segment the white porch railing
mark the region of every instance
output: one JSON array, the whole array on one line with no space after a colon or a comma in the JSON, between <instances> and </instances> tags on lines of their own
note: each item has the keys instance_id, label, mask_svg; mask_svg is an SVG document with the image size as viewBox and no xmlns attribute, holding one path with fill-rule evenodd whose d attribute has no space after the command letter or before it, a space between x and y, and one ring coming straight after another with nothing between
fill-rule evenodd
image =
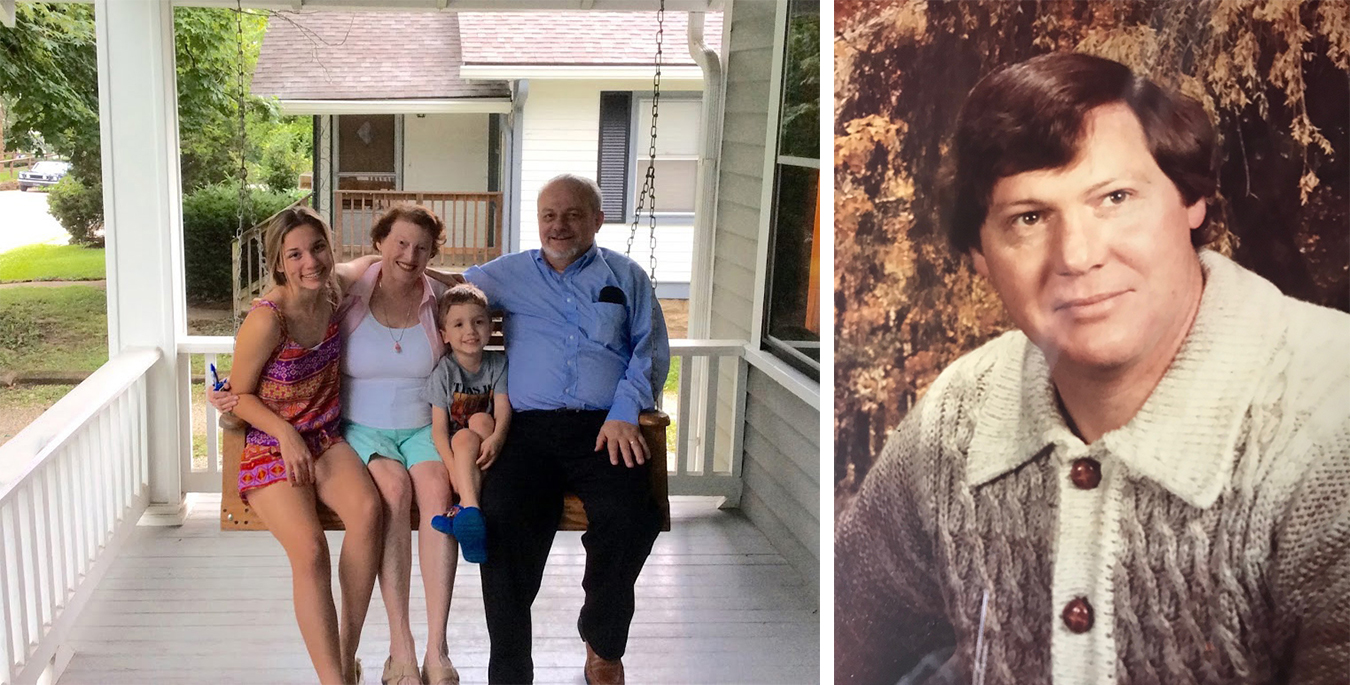
<instances>
[{"instance_id":1,"label":"white porch railing","mask_svg":"<svg viewBox=\"0 0 1350 685\"><path fill-rule=\"evenodd\" d=\"M680 360L679 390L673 407L666 401L661 408L671 416L674 430L674 450L668 455L669 495L704 495L726 497L728 506L739 504L741 467L738 425L743 414L743 389L746 381L747 367L743 354L746 343L740 340L678 340L671 340L671 356ZM217 431L218 414L208 403L204 409L204 426L183 432L193 440L203 437L206 449L194 443L183 450L182 479L184 491L193 492L219 492L221 488L220 442ZM191 372L217 362L218 355L233 353L233 338L226 336L190 336L179 344L182 395L192 397L194 404L203 402L200 372ZM204 453L206 458L193 460L193 455Z\"/></svg>"},{"instance_id":2,"label":"white porch railing","mask_svg":"<svg viewBox=\"0 0 1350 685\"><path fill-rule=\"evenodd\" d=\"M0 684L37 682L47 671L102 573L146 507L148 463L146 374L162 357L157 349L126 351L111 360L0 448Z\"/></svg>"}]
</instances>

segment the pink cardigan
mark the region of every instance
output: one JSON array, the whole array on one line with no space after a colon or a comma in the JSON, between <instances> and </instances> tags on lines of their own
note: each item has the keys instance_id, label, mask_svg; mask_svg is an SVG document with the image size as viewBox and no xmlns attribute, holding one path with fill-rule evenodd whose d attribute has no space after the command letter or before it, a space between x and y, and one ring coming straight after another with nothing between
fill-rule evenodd
<instances>
[{"instance_id":1,"label":"pink cardigan","mask_svg":"<svg viewBox=\"0 0 1350 685\"><path fill-rule=\"evenodd\" d=\"M382 262L376 262L364 272L358 281L351 286L344 299L339 310L342 334L345 338L355 331L369 311L369 303L379 277L382 266ZM444 354L444 344L436 322L437 300L444 286L424 274L422 278L423 282L423 292L419 307L419 321L429 339L433 360L438 360Z\"/></svg>"}]
</instances>

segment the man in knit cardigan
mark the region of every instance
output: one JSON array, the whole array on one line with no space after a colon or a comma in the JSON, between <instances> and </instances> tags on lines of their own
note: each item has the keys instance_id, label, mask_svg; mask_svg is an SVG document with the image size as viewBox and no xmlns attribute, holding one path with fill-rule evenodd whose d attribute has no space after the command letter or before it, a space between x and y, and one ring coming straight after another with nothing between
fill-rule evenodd
<instances>
[{"instance_id":1,"label":"man in knit cardigan","mask_svg":"<svg viewBox=\"0 0 1350 685\"><path fill-rule=\"evenodd\" d=\"M894 433L836 530L836 683L1350 683L1350 315L1285 298L1268 282L1202 246L1209 239L1207 213L1216 192L1215 134L1200 104L1149 83L1115 61L1060 53L1004 68L979 82L962 109L952 149L947 221L953 244L994 287L1018 328L965 355L945 370Z\"/></svg>"}]
</instances>

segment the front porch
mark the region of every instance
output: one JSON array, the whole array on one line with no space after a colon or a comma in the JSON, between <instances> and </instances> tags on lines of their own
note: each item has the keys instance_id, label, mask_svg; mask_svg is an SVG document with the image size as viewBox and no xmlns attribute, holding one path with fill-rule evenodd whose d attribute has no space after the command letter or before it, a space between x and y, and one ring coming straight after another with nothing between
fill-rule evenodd
<instances>
[{"instance_id":1,"label":"front porch","mask_svg":"<svg viewBox=\"0 0 1350 685\"><path fill-rule=\"evenodd\" d=\"M132 532L88 602L67 643L75 652L58 681L64 685L134 683L308 683L314 677L291 611L289 569L279 544L266 532L220 532L218 495L194 496L186 522L177 528L139 526ZM672 532L661 534L637 586L638 604L625 663L631 681L654 683L802 683L818 681L819 627L815 592L741 513L716 509L707 498L677 498L672 503ZM584 559L579 533L558 533L534 614L536 683L580 683L584 650L575 629ZM478 566L460 561L449 625L451 655L465 683L485 682L488 650ZM359 650L369 684L376 681L387 653L389 628L377 588ZM422 585L414 558L412 621L420 655L427 634ZM329 545L336 560L342 533L331 532Z\"/></svg>"}]
</instances>

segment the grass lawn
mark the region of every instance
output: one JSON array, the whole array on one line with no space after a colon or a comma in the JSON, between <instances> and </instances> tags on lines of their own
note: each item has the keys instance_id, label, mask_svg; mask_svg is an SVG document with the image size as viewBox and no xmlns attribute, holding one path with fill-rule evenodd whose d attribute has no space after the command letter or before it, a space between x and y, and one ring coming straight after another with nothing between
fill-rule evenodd
<instances>
[{"instance_id":1,"label":"grass lawn","mask_svg":"<svg viewBox=\"0 0 1350 685\"><path fill-rule=\"evenodd\" d=\"M18 371L46 371L93 372L108 360L107 347L106 299L105 291L89 286L63 287L20 287L0 289L0 369Z\"/></svg>"},{"instance_id":2,"label":"grass lawn","mask_svg":"<svg viewBox=\"0 0 1350 685\"><path fill-rule=\"evenodd\" d=\"M6 167L0 169L0 182L2 182L17 179L20 172L29 170L30 166L17 166L12 168Z\"/></svg>"},{"instance_id":3,"label":"grass lawn","mask_svg":"<svg viewBox=\"0 0 1350 685\"><path fill-rule=\"evenodd\" d=\"M29 245L13 249L0 255L0 283L7 282L62 280L99 280L105 278L105 264L104 249L69 245Z\"/></svg>"},{"instance_id":4,"label":"grass lawn","mask_svg":"<svg viewBox=\"0 0 1350 685\"><path fill-rule=\"evenodd\" d=\"M0 387L0 445L4 444L72 389L73 385L41 385L35 386Z\"/></svg>"}]
</instances>

